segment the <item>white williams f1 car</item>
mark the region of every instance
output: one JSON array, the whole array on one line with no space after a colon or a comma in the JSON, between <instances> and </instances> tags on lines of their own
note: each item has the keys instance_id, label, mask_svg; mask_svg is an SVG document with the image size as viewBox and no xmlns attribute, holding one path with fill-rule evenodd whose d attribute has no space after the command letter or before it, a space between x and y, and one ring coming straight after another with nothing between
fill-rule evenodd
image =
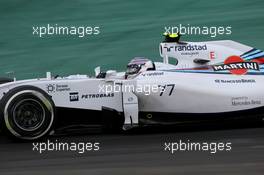
<instances>
[{"instance_id":1,"label":"white williams f1 car","mask_svg":"<svg viewBox=\"0 0 264 175\"><path fill-rule=\"evenodd\" d=\"M89 125L94 126L102 125L106 128L117 127L126 130L140 126L174 124L187 122L216 121L236 119L262 120L264 115L264 52L254 48L232 41L186 42L181 42L167 35L166 40L160 44L159 52L164 62L153 62L146 58L138 57L132 60L127 66L127 72L118 72L111 70L102 73L99 68L95 68L96 74L94 78L84 75L73 75L66 77L53 77L48 72L46 78L7 82L3 79L0 86L0 98L1 118L0 122L11 135L21 139L31 140L40 138L51 133L60 127Z\"/></svg>"}]
</instances>

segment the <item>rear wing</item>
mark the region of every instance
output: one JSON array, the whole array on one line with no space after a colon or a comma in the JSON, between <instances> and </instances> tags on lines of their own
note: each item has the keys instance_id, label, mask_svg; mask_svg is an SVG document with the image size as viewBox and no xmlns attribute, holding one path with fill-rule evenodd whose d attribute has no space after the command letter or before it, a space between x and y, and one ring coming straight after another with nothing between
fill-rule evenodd
<instances>
[{"instance_id":1,"label":"rear wing","mask_svg":"<svg viewBox=\"0 0 264 175\"><path fill-rule=\"evenodd\" d=\"M241 55L253 49L252 47L233 41L229 40L224 40L220 41L216 41L196 42L164 42L160 43L159 51L164 63L168 63L169 62L169 58L173 58L179 60L177 61L184 60L191 60L200 59L206 61L210 62L209 61L217 60L217 62L219 62L223 61L228 57L234 55Z\"/></svg>"}]
</instances>

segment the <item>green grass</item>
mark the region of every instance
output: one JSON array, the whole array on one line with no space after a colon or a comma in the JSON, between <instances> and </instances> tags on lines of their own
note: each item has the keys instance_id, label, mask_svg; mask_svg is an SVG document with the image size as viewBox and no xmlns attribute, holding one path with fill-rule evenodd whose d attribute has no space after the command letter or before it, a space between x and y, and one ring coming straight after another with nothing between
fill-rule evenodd
<instances>
[{"instance_id":1,"label":"green grass","mask_svg":"<svg viewBox=\"0 0 264 175\"><path fill-rule=\"evenodd\" d=\"M217 36L215 39L208 36L197 35L193 36L185 36L184 39L196 41L205 40L214 40L229 39L238 41L257 48L264 49L263 39L264 23L264 0L237 0L219 1L203 0L205 1L191 0L144 1L140 0L128 1L120 0L98 0L94 1L80 0L73 1L67 0L0 0L0 74L4 76L5 72L14 71L18 79L29 78L40 76L44 76L46 71L51 71L55 74L67 75L77 73L92 74L94 67L101 65L103 69L115 69L120 70L124 69L128 61L135 56L146 56L156 61L161 59L158 52L158 44L162 39L161 35L164 30L164 26L176 26L181 23L196 26L232 26L232 35L226 36ZM100 26L100 35L81 38L73 36L48 37L40 38L32 35L32 26L46 25L53 24L73 26Z\"/></svg>"}]
</instances>

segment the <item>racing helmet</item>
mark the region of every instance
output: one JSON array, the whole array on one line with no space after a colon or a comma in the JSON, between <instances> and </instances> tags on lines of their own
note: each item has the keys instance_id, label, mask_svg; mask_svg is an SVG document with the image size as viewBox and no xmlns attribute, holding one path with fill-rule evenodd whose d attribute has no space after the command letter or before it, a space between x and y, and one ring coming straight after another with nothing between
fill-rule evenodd
<instances>
[{"instance_id":1,"label":"racing helmet","mask_svg":"<svg viewBox=\"0 0 264 175\"><path fill-rule=\"evenodd\" d=\"M163 32L163 36L165 36L165 40L162 42L169 42L167 43L173 42L177 42L178 43L180 39L181 36L179 32L177 33L169 33L165 32L164 34Z\"/></svg>"},{"instance_id":2,"label":"racing helmet","mask_svg":"<svg viewBox=\"0 0 264 175\"><path fill-rule=\"evenodd\" d=\"M127 66L126 76L127 75L132 75L137 74L141 71L148 70L154 70L155 68L155 67L152 61L144 57L136 57L130 61Z\"/></svg>"}]
</instances>

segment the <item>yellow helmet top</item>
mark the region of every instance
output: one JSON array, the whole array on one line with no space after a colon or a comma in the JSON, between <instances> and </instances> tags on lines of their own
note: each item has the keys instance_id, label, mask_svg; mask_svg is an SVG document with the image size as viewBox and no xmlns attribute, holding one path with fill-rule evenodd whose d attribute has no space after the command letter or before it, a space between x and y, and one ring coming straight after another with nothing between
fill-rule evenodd
<instances>
[{"instance_id":1,"label":"yellow helmet top","mask_svg":"<svg viewBox=\"0 0 264 175\"><path fill-rule=\"evenodd\" d=\"M166 32L162 34L165 36L171 38L175 38L179 37L179 34L177 33L173 33L171 34Z\"/></svg>"}]
</instances>

